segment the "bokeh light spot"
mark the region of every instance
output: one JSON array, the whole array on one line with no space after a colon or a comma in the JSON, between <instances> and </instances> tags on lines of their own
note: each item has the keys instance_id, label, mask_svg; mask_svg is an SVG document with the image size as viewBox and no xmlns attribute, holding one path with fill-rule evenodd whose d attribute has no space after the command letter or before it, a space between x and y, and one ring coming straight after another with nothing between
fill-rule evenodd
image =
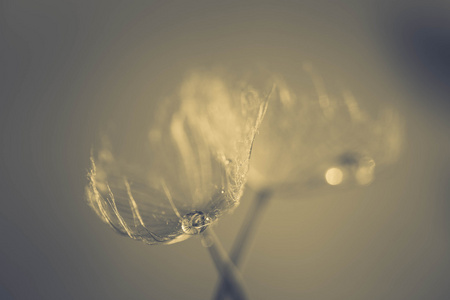
<instances>
[{"instance_id":1,"label":"bokeh light spot","mask_svg":"<svg viewBox=\"0 0 450 300\"><path fill-rule=\"evenodd\" d=\"M325 178L328 184L333 185L339 185L341 182L342 184L343 177L343 173L341 170L341 169L333 167L334 168L331 168L326 171Z\"/></svg>"}]
</instances>

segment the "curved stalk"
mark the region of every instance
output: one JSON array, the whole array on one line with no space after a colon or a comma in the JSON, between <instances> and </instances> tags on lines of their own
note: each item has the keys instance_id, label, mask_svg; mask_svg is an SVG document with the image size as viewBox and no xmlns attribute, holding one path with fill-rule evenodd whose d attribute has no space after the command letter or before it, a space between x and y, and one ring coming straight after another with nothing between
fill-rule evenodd
<instances>
[{"instance_id":1,"label":"curved stalk","mask_svg":"<svg viewBox=\"0 0 450 300\"><path fill-rule=\"evenodd\" d=\"M260 190L256 195L252 206L247 214L247 216L236 238L230 253L230 258L233 263L238 269L240 265L246 249L249 247L246 247L250 244L252 235L254 235L256 226L271 196L271 192L267 190ZM215 295L213 299L217 300L221 300L225 299L227 295L232 288L224 278L222 278L216 290Z\"/></svg>"},{"instance_id":2,"label":"curved stalk","mask_svg":"<svg viewBox=\"0 0 450 300\"><path fill-rule=\"evenodd\" d=\"M214 232L211 228L207 228L203 233L203 243L208 249L210 253L212 259L222 279L225 283L232 298L236 300L244 300L248 299L246 293L242 276L239 270L233 263L220 242Z\"/></svg>"}]
</instances>

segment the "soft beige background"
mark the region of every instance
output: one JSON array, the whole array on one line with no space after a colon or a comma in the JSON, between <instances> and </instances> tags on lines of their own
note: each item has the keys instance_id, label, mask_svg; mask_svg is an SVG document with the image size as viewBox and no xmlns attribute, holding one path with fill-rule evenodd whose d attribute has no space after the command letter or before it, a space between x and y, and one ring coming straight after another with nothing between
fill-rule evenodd
<instances>
[{"instance_id":1,"label":"soft beige background","mask_svg":"<svg viewBox=\"0 0 450 300\"><path fill-rule=\"evenodd\" d=\"M0 175L1 202L0 211L0 299L209 299L218 278L206 250L196 238L175 245L151 247L116 235L85 204L84 195L90 148L102 124L112 118L121 122L143 122L151 116L158 101L171 92L186 71L193 67L220 64L239 67L261 63L290 78L295 78L304 61L311 61L328 81L352 90L356 98L370 106L389 102L402 111L407 124L406 149L399 163L378 176L372 186L334 195L300 197L298 202L272 201L256 234L244 271L251 299L450 299L450 274L450 192L449 85L449 60L438 49L422 51L421 45L433 44L433 30L449 34L449 23L433 16L444 16L450 11L445 2L377 1L265 1L246 2L224 1L214 4L210 1L0 1L1 104L0 109L1 146ZM226 247L230 246L250 204L250 191L233 215L225 217L216 229ZM430 21L431 39L415 40L415 33L428 26Z\"/></svg>"}]
</instances>

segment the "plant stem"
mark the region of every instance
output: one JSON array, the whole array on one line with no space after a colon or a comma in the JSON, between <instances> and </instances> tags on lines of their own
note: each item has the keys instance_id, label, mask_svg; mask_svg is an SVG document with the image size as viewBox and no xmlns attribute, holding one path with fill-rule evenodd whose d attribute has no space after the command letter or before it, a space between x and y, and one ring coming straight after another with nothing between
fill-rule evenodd
<instances>
[{"instance_id":1,"label":"plant stem","mask_svg":"<svg viewBox=\"0 0 450 300\"><path fill-rule=\"evenodd\" d=\"M244 300L248 299L246 293L242 276L238 268L234 265L214 232L211 228L207 228L203 233L204 244L208 247L211 257L222 279L226 284L228 291L234 300Z\"/></svg>"},{"instance_id":2,"label":"plant stem","mask_svg":"<svg viewBox=\"0 0 450 300\"><path fill-rule=\"evenodd\" d=\"M254 229L259 219L271 196L271 192L267 190L262 190L257 192L254 199L253 204L249 211L234 243L230 254L230 258L233 264L238 268L241 263L245 251L247 247L251 241L251 237L255 231ZM215 295L213 299L218 300L224 300L231 288L226 280L222 277L221 281L216 289Z\"/></svg>"}]
</instances>

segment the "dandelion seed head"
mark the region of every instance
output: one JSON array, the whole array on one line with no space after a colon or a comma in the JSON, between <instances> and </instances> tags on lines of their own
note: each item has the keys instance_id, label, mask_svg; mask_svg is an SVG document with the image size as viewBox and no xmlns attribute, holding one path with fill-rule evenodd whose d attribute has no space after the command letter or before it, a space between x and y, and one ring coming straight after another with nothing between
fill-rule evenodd
<instances>
[{"instance_id":1,"label":"dandelion seed head","mask_svg":"<svg viewBox=\"0 0 450 300\"><path fill-rule=\"evenodd\" d=\"M239 203L247 177L250 155L254 138L265 112L269 89L261 89L245 79L238 79L223 72L207 71L193 71L187 75L173 95L166 98L157 111L149 112L151 116L145 126L127 130L126 126L110 126L100 137L91 154L91 166L88 176L89 183L86 189L86 195L88 202L101 219L119 233L134 239L141 240L148 244L169 244L181 241L199 233L225 213L232 211Z\"/></svg>"},{"instance_id":2,"label":"dandelion seed head","mask_svg":"<svg viewBox=\"0 0 450 300\"><path fill-rule=\"evenodd\" d=\"M376 171L396 161L401 151L403 138L403 125L399 114L392 108L380 107L378 114L365 111L356 98L349 90L338 91L328 88L322 78L314 69L311 64L305 64L306 77L299 81L289 83L280 76L276 76L276 87L269 100L267 112L255 141L248 183L256 189L271 189L282 198L296 197L308 191L326 190L330 186L348 187L370 184L374 180Z\"/></svg>"}]
</instances>

